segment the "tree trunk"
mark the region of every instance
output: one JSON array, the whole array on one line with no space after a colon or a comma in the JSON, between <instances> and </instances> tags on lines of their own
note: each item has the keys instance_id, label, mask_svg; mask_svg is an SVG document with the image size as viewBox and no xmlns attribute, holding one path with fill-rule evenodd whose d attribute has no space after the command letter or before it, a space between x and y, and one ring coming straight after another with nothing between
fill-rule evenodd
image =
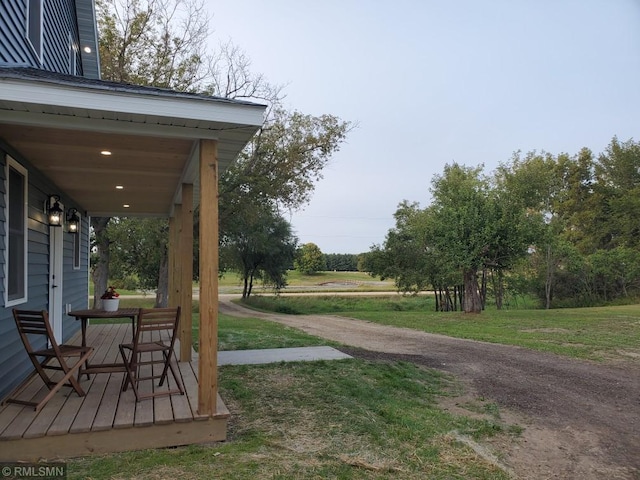
<instances>
[{"instance_id":1,"label":"tree trunk","mask_svg":"<svg viewBox=\"0 0 640 480\"><path fill-rule=\"evenodd\" d=\"M435 306L436 313L438 310L439 312L439 306L438 293L438 289L436 288L434 288Z\"/></svg>"},{"instance_id":2,"label":"tree trunk","mask_svg":"<svg viewBox=\"0 0 640 480\"><path fill-rule=\"evenodd\" d=\"M445 287L446 310L447 311L453 311L453 304L449 287Z\"/></svg>"},{"instance_id":3,"label":"tree trunk","mask_svg":"<svg viewBox=\"0 0 640 480\"><path fill-rule=\"evenodd\" d=\"M496 272L494 271L492 274L494 288L495 302L497 310L501 310L503 306L504 286L504 277L503 272L501 269Z\"/></svg>"},{"instance_id":4,"label":"tree trunk","mask_svg":"<svg viewBox=\"0 0 640 480\"><path fill-rule=\"evenodd\" d=\"M482 305L480 297L477 275L477 271L474 269L468 269L463 271L464 287L463 309L465 313L480 313L482 310Z\"/></svg>"},{"instance_id":5,"label":"tree trunk","mask_svg":"<svg viewBox=\"0 0 640 480\"><path fill-rule=\"evenodd\" d=\"M160 260L158 280L158 287L156 291L156 295L155 308L164 308L168 306L168 288L169 290L168 281L168 252L164 248L162 256Z\"/></svg>"},{"instance_id":6,"label":"tree trunk","mask_svg":"<svg viewBox=\"0 0 640 480\"><path fill-rule=\"evenodd\" d=\"M458 311L458 287L456 286L454 286L454 302L453 307L454 311Z\"/></svg>"},{"instance_id":7,"label":"tree trunk","mask_svg":"<svg viewBox=\"0 0 640 480\"><path fill-rule=\"evenodd\" d=\"M484 310L486 306L487 288L487 269L483 267L481 280L480 295L481 306L482 310Z\"/></svg>"},{"instance_id":8,"label":"tree trunk","mask_svg":"<svg viewBox=\"0 0 640 480\"><path fill-rule=\"evenodd\" d=\"M91 276L94 284L93 309L101 308L102 304L100 297L106 290L108 286L110 253L110 242L106 229L111 217L91 217L91 224L95 237L95 245L97 252L97 259L91 271Z\"/></svg>"},{"instance_id":9,"label":"tree trunk","mask_svg":"<svg viewBox=\"0 0 640 480\"><path fill-rule=\"evenodd\" d=\"M554 274L555 266L552 260L552 250L551 245L548 245L546 255L546 262L547 266L546 270L545 287L545 297L546 301L545 306L546 310L551 308L552 292L552 287L554 279Z\"/></svg>"},{"instance_id":10,"label":"tree trunk","mask_svg":"<svg viewBox=\"0 0 640 480\"><path fill-rule=\"evenodd\" d=\"M244 299L248 297L247 292L248 294L248 274L246 271L244 277L244 281L242 297Z\"/></svg>"},{"instance_id":11,"label":"tree trunk","mask_svg":"<svg viewBox=\"0 0 640 480\"><path fill-rule=\"evenodd\" d=\"M248 289L247 298L251 295L252 291L254 276L254 270L252 270L249 280L249 284Z\"/></svg>"}]
</instances>

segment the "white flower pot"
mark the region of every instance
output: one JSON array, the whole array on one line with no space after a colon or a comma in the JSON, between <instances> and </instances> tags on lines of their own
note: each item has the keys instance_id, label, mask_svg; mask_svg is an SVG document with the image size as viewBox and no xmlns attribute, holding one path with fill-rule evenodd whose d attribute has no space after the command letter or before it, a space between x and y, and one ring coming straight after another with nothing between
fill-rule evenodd
<instances>
[{"instance_id":1,"label":"white flower pot","mask_svg":"<svg viewBox=\"0 0 640 480\"><path fill-rule=\"evenodd\" d=\"M113 312L118 310L119 305L119 301L118 297L113 299L102 299L102 306L104 311Z\"/></svg>"}]
</instances>

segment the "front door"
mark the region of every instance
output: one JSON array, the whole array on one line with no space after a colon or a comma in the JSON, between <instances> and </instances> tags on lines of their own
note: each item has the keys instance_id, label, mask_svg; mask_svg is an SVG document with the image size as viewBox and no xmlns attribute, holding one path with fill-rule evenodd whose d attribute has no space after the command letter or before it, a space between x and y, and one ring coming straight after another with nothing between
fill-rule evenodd
<instances>
[{"instance_id":1,"label":"front door","mask_svg":"<svg viewBox=\"0 0 640 480\"><path fill-rule=\"evenodd\" d=\"M49 317L55 338L58 343L62 343L63 299L63 251L64 227L49 227L50 250L49 289Z\"/></svg>"}]
</instances>

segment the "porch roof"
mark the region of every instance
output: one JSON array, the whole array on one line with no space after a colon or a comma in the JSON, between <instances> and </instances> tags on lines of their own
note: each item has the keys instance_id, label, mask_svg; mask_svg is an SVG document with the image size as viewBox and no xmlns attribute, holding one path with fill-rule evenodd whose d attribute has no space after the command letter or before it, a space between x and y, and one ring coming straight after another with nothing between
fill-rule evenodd
<instances>
[{"instance_id":1,"label":"porch roof","mask_svg":"<svg viewBox=\"0 0 640 480\"><path fill-rule=\"evenodd\" d=\"M93 216L170 216L175 204L181 203L182 183L195 184L194 200L199 198L198 164L200 139L218 140L219 171L223 171L238 155L263 122L266 106L248 102L103 81L65 75L28 68L0 67L0 138L17 150L77 203L76 207ZM111 156L102 155L101 151L111 151Z\"/></svg>"}]
</instances>

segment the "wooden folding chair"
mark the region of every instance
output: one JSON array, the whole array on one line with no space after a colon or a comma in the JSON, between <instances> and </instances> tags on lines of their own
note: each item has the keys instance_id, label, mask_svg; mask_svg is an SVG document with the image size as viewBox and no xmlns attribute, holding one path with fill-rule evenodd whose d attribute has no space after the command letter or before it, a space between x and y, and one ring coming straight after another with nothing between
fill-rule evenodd
<instances>
[{"instance_id":1,"label":"wooden folding chair","mask_svg":"<svg viewBox=\"0 0 640 480\"><path fill-rule=\"evenodd\" d=\"M175 364L175 354L174 349L180 316L180 307L174 308L164 308L140 309L139 311L133 343L121 344L119 348L126 368L126 375L121 389L125 392L131 383L137 401L156 396L178 394L184 394L184 389ZM139 383L145 380L152 380L160 377L159 385L153 385L150 393L140 392ZM170 370L176 385L177 386L164 389L158 389L167 379L167 375ZM150 374L141 377L141 368L145 368ZM161 365L162 372L158 373ZM127 351L131 353L127 358ZM155 374L153 370L155 364Z\"/></svg>"},{"instance_id":2,"label":"wooden folding chair","mask_svg":"<svg viewBox=\"0 0 640 480\"><path fill-rule=\"evenodd\" d=\"M93 347L86 347L71 345L57 344L46 311L17 310L13 308L13 314L19 334L29 357L33 364L36 371L50 390L48 394L40 401L32 401L22 400L17 398L29 382L25 382L13 392L12 396L4 401L11 403L33 406L35 411L39 411L54 395L64 385L71 386L79 396L85 396L84 392L75 376L86 362L93 351ZM63 371L64 375L60 380L54 381L46 370ZM64 358L77 356L78 360L70 367ZM42 345L42 348L36 348L35 345ZM39 336L40 340L36 340Z\"/></svg>"}]
</instances>

